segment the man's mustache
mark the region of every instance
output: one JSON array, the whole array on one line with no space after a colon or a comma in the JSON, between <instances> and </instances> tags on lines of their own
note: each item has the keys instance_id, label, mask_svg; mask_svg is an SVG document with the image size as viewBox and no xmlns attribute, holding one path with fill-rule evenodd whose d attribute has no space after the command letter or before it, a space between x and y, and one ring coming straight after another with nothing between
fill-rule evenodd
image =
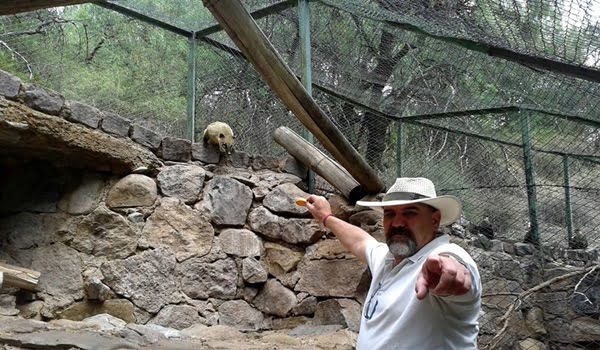
<instances>
[{"instance_id":1,"label":"man's mustache","mask_svg":"<svg viewBox=\"0 0 600 350\"><path fill-rule=\"evenodd\" d=\"M401 235L406 235L410 237L414 236L413 235L412 231L410 229L403 227L393 227L388 231L388 235L390 236L398 234Z\"/></svg>"}]
</instances>

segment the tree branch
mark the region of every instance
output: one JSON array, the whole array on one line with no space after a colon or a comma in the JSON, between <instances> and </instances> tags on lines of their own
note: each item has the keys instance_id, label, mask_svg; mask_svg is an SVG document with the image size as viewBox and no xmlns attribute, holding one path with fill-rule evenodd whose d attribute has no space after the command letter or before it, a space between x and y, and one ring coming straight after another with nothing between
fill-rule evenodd
<instances>
[{"instance_id":1,"label":"tree branch","mask_svg":"<svg viewBox=\"0 0 600 350\"><path fill-rule=\"evenodd\" d=\"M582 282L597 269L600 265L596 265L580 279L576 285L575 284L573 295L582 295L585 299L586 302L592 305L594 305L593 304L585 294L577 291Z\"/></svg>"},{"instance_id":2,"label":"tree branch","mask_svg":"<svg viewBox=\"0 0 600 350\"><path fill-rule=\"evenodd\" d=\"M1 45L7 48L10 52L19 57L25 62L27 69L29 73L29 79L33 79L33 72L30 64L25 57L18 52L14 50L7 44L4 41L0 40L0 45Z\"/></svg>"},{"instance_id":3,"label":"tree branch","mask_svg":"<svg viewBox=\"0 0 600 350\"><path fill-rule=\"evenodd\" d=\"M98 43L94 48L90 54L86 57L85 62L86 64L90 64L94 58L100 48L104 45L105 41L105 37L102 37L100 41Z\"/></svg>"},{"instance_id":4,"label":"tree branch","mask_svg":"<svg viewBox=\"0 0 600 350\"><path fill-rule=\"evenodd\" d=\"M497 293L490 293L484 294L483 293L482 298L488 297L499 296L517 296L521 295L519 293L509 292L499 292Z\"/></svg>"},{"instance_id":5,"label":"tree branch","mask_svg":"<svg viewBox=\"0 0 600 350\"><path fill-rule=\"evenodd\" d=\"M41 34L45 34L46 32L44 28L53 24L63 24L73 22L62 18L58 18L54 17L49 21L41 23L34 29L18 32L9 32L1 33L0 36L4 37L11 36L32 35Z\"/></svg>"},{"instance_id":6,"label":"tree branch","mask_svg":"<svg viewBox=\"0 0 600 350\"><path fill-rule=\"evenodd\" d=\"M526 298L538 291L555 283L583 273L589 274L600 267L600 264L594 266L570 272L541 283L519 294L514 302L510 306L504 315L499 319L503 321L503 327L491 341L489 345L483 347L482 349L495 349L501 340L508 327L509 321L513 312L522 302Z\"/></svg>"}]
</instances>

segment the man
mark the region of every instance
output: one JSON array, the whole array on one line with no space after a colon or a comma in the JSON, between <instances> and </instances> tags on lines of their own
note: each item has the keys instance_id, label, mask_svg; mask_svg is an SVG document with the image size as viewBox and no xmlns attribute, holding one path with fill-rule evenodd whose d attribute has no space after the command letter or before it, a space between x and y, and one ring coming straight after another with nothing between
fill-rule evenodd
<instances>
[{"instance_id":1,"label":"man","mask_svg":"<svg viewBox=\"0 0 600 350\"><path fill-rule=\"evenodd\" d=\"M466 251L454 244L449 243L449 236L438 233L439 227L453 223L461 214L461 203L453 196L437 196L432 182L424 178L398 178L380 202L358 201L358 205L383 209L383 222L386 244L378 242L366 232L333 216L330 205L325 198L312 195L308 197L306 206L313 216L331 230L345 247L362 261L367 263L372 275L371 285L364 305L357 346L357 350L396 349L444 349L475 349L478 330L478 318L481 300L481 284L476 264Z\"/></svg>"}]
</instances>

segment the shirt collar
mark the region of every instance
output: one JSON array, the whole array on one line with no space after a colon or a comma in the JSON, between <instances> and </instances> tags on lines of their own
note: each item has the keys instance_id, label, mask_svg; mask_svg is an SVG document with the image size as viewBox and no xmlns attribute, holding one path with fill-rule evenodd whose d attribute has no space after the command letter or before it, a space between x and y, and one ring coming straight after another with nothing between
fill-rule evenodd
<instances>
[{"instance_id":1,"label":"shirt collar","mask_svg":"<svg viewBox=\"0 0 600 350\"><path fill-rule=\"evenodd\" d=\"M449 243L449 236L446 234L441 234L427 244L412 256L405 258L413 263L415 263L420 260L424 257L428 256L434 249L442 245ZM395 260L392 254L388 251L386 258L386 261L393 261Z\"/></svg>"}]
</instances>

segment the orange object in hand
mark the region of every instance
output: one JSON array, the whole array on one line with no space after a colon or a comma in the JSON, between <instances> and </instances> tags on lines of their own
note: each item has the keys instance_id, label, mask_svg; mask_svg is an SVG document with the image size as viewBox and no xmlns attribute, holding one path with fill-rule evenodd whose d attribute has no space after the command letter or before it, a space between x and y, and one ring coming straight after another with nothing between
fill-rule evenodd
<instances>
[{"instance_id":1,"label":"orange object in hand","mask_svg":"<svg viewBox=\"0 0 600 350\"><path fill-rule=\"evenodd\" d=\"M295 205L302 206L306 206L307 200L304 198L297 198L295 202L297 204Z\"/></svg>"}]
</instances>

